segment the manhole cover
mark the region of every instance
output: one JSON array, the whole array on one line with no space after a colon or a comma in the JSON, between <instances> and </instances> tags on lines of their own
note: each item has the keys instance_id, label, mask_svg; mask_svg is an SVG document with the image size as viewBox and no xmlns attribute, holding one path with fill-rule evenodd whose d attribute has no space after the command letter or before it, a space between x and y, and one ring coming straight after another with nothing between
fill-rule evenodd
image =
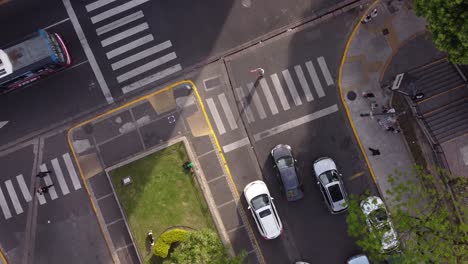
<instances>
[{"instance_id":1,"label":"manhole cover","mask_svg":"<svg viewBox=\"0 0 468 264\"><path fill-rule=\"evenodd\" d=\"M347 93L347 96L348 100L354 101L356 99L357 95L354 91L351 91Z\"/></svg>"}]
</instances>

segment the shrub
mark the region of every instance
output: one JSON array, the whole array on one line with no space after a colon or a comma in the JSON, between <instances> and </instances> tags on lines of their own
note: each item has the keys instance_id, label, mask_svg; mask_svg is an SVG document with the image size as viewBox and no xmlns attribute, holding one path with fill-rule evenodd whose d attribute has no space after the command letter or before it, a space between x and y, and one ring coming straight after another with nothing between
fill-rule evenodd
<instances>
[{"instance_id":1,"label":"shrub","mask_svg":"<svg viewBox=\"0 0 468 264\"><path fill-rule=\"evenodd\" d=\"M165 258L168 256L169 250L172 244L172 243L179 242L183 242L187 240L188 235L188 231L181 229L176 228L167 231L160 235L156 242L155 246L154 251L155 254L160 257Z\"/></svg>"}]
</instances>

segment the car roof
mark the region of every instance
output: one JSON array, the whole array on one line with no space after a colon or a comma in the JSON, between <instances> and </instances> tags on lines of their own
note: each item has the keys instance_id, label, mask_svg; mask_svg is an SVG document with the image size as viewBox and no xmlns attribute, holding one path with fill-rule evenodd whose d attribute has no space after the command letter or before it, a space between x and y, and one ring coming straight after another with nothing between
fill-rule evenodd
<instances>
[{"instance_id":1,"label":"car roof","mask_svg":"<svg viewBox=\"0 0 468 264\"><path fill-rule=\"evenodd\" d=\"M262 218L259 217L259 220L262 226L264 231L267 238L271 238L279 236L281 232L281 228L276 218L275 212L273 211L275 207L269 206L261 209L257 211L258 214L263 211L266 210L270 210L271 212L269 215Z\"/></svg>"},{"instance_id":2,"label":"car roof","mask_svg":"<svg viewBox=\"0 0 468 264\"><path fill-rule=\"evenodd\" d=\"M276 147L272 150L272 154L276 162L277 159L283 157L288 156L292 156L290 149L288 149L287 145L282 144L275 146Z\"/></svg>"},{"instance_id":3,"label":"car roof","mask_svg":"<svg viewBox=\"0 0 468 264\"><path fill-rule=\"evenodd\" d=\"M284 168L280 169L280 175L282 179L285 189L290 189L297 188L299 185L299 183L296 171L294 167L287 167L289 168Z\"/></svg>"},{"instance_id":4,"label":"car roof","mask_svg":"<svg viewBox=\"0 0 468 264\"><path fill-rule=\"evenodd\" d=\"M313 165L314 169L314 171L317 177L323 173L330 170L337 170L337 168L335 163L331 158L325 157L323 157L316 160Z\"/></svg>"}]
</instances>

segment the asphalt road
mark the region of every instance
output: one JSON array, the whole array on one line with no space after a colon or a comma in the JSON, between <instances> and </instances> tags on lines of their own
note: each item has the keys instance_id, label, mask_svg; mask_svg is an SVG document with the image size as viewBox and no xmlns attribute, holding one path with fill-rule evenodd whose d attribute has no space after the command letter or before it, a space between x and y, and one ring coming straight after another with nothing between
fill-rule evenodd
<instances>
[{"instance_id":1,"label":"asphalt road","mask_svg":"<svg viewBox=\"0 0 468 264\"><path fill-rule=\"evenodd\" d=\"M367 190L375 192L376 188L371 178L357 144L338 95L337 79L339 66L347 35L350 31L356 16L352 12L331 19L321 24L287 34L269 42L258 45L226 59L227 74L230 78L231 89L218 90L218 95L211 94L204 98L212 122L226 156L238 189L242 190L248 182L258 179L265 180L274 198L284 225L284 232L280 238L272 241L266 241L254 230L267 263L289 263L303 258L312 263L343 263L352 255L359 253L359 249L352 239L347 235L345 222L346 214L331 215L327 209L316 183L312 168L313 161L319 157L326 156L333 158L344 177L345 186L349 193L359 194ZM274 173L270 152L276 144L290 144L299 163L299 169L305 188L305 197L301 201L288 203L280 192ZM248 90L249 84L255 83L257 76L249 70L259 67L265 68L265 76L254 89ZM231 118L237 120L239 112L245 127L232 128L229 122L228 107L234 113ZM227 106L219 97L229 98ZM254 152L254 161L247 153ZM315 74L309 73L311 68L315 68ZM247 130L247 137L240 130ZM251 225L255 228L255 224L250 217Z\"/></svg>"}]
</instances>

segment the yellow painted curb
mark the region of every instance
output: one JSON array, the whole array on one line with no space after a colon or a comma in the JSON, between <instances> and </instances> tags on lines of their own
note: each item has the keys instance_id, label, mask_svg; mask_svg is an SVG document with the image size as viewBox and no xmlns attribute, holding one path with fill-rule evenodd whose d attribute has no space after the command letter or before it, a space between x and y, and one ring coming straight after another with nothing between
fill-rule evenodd
<instances>
[{"instance_id":1,"label":"yellow painted curb","mask_svg":"<svg viewBox=\"0 0 468 264\"><path fill-rule=\"evenodd\" d=\"M358 143L360 149L365 159L368 169L375 184L376 182L376 178L366 153L361 142L351 116L350 111L344 98L343 91L341 83L342 83L342 78L343 66L346 60L347 55L349 47L355 35L361 24L361 22L365 17L371 10L373 8L381 1L377 0L371 4L361 17L354 28L350 36L347 41L341 61L339 71L338 83L340 98L344 107L345 111L353 132L356 139Z\"/></svg>"},{"instance_id":2,"label":"yellow painted curb","mask_svg":"<svg viewBox=\"0 0 468 264\"><path fill-rule=\"evenodd\" d=\"M6 257L1 249L0 250L0 258L2 262L2 263L7 264L8 264L7 258Z\"/></svg>"}]
</instances>

